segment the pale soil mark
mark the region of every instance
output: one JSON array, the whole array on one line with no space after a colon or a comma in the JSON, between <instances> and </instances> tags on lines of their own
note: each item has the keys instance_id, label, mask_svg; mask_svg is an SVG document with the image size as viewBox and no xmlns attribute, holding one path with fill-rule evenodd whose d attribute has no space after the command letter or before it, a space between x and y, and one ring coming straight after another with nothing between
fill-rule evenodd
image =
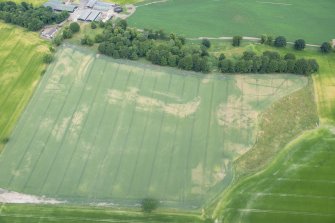
<instances>
[{"instance_id":1,"label":"pale soil mark","mask_svg":"<svg viewBox=\"0 0 335 223\"><path fill-rule=\"evenodd\" d=\"M282 3L270 2L256 1L257 3L266 4L279 5L286 6L290 6L293 4L286 3Z\"/></svg>"},{"instance_id":2,"label":"pale soil mark","mask_svg":"<svg viewBox=\"0 0 335 223\"><path fill-rule=\"evenodd\" d=\"M36 196L10 191L3 189L0 188L0 203L15 203L20 204L18 203L42 204L56 204L65 203L65 201L61 201L54 199L43 197Z\"/></svg>"}]
</instances>

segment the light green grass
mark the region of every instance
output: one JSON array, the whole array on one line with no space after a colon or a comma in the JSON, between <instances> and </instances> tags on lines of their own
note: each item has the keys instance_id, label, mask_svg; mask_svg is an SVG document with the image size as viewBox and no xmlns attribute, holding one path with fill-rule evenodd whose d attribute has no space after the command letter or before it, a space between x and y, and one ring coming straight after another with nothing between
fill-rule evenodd
<instances>
[{"instance_id":1,"label":"light green grass","mask_svg":"<svg viewBox=\"0 0 335 223\"><path fill-rule=\"evenodd\" d=\"M304 131L316 128L319 124L319 119L317 113L316 104L314 98L314 90L312 81L310 78L310 83L304 88L286 97L275 103L267 110L260 115L258 126L257 141L251 150L235 161L235 180L239 179L245 176L260 170L266 166L272 159L276 157L279 151L288 143L294 139Z\"/></svg>"},{"instance_id":2,"label":"light green grass","mask_svg":"<svg viewBox=\"0 0 335 223\"><path fill-rule=\"evenodd\" d=\"M43 53L49 51L46 42L40 40L36 33L27 32L20 28L0 23L0 37L1 41L0 46L0 142L0 153L4 146L1 142L5 139L10 137L10 134L21 113L27 104L37 84L41 74L45 67L42 63L42 57Z\"/></svg>"},{"instance_id":3,"label":"light green grass","mask_svg":"<svg viewBox=\"0 0 335 223\"><path fill-rule=\"evenodd\" d=\"M30 3L34 5L34 6L38 6L43 4L44 3L48 1L49 0L11 0L14 2L18 4L24 1L28 3ZM0 2L5 2L8 0L0 0Z\"/></svg>"},{"instance_id":4,"label":"light green grass","mask_svg":"<svg viewBox=\"0 0 335 223\"><path fill-rule=\"evenodd\" d=\"M221 206L217 214L226 222L232 223L237 222L302 222L310 223L315 222L334 222L335 218L335 194L334 185L335 179L333 165L335 161L335 135L328 130L324 129L319 129L314 131L308 132L288 145L272 164L264 171L237 184L227 195L221 202Z\"/></svg>"},{"instance_id":5,"label":"light green grass","mask_svg":"<svg viewBox=\"0 0 335 223\"><path fill-rule=\"evenodd\" d=\"M175 32L190 37L212 37L242 35L243 36L259 36L263 34L279 35L283 35L292 41L301 38L305 39L308 43L320 44L324 41L335 39L335 34L331 28L335 19L333 11L335 4L333 0L323 0L319 1L309 0L286 0L284 3L291 5L279 5L261 2L283 3L283 0L261 1L229 0L212 1L214 0L168 0L165 2L138 7L134 15L129 18L129 23L133 26L140 28L162 29L169 32ZM143 5L142 2L137 5Z\"/></svg>"},{"instance_id":6,"label":"light green grass","mask_svg":"<svg viewBox=\"0 0 335 223\"><path fill-rule=\"evenodd\" d=\"M135 204L144 197L149 196L163 200L163 206L190 208L199 208L205 200L219 193L231 180L231 162L253 145L255 138L255 130L257 115L275 101L306 85L307 79L300 76L290 75L212 75L206 76L127 61L116 61L80 48L67 46L60 49L54 63L50 65L33 99L24 113L0 159L0 187L29 194L42 195L75 202L109 202L123 204Z\"/></svg>"},{"instance_id":7,"label":"light green grass","mask_svg":"<svg viewBox=\"0 0 335 223\"><path fill-rule=\"evenodd\" d=\"M200 223L205 221L197 214L180 212L178 213L165 211L165 212L156 211L151 214L145 214L141 212L127 209L122 210L122 211L104 207L106 208L89 207L85 206L81 207L52 205L29 205L11 204L1 205L0 214L0 222L7 223L37 223L35 222L44 223L79 223L88 222L92 223L97 222L116 222L120 223L124 222L151 223Z\"/></svg>"}]
</instances>

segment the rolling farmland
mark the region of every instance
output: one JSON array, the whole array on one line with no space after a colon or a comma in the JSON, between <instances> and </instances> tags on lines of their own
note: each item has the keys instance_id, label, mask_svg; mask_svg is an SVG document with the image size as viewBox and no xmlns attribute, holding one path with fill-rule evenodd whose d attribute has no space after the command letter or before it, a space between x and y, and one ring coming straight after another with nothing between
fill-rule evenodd
<instances>
[{"instance_id":1,"label":"rolling farmland","mask_svg":"<svg viewBox=\"0 0 335 223\"><path fill-rule=\"evenodd\" d=\"M231 161L248 150L254 142L257 115L275 101L306 85L308 79L294 75L202 75L132 62L117 61L74 46L65 46L58 51L56 61L50 65L32 100L23 114L9 142L0 157L0 187L24 193L44 196L80 203L92 203L107 202L124 205L136 203L145 196L155 197L164 201L164 205L173 207L196 208L201 206L205 200L221 191L231 180Z\"/></svg>"},{"instance_id":2,"label":"rolling farmland","mask_svg":"<svg viewBox=\"0 0 335 223\"><path fill-rule=\"evenodd\" d=\"M324 41L335 39L335 35L331 27L335 18L333 11L334 3L332 0L323 0L319 1L307 0L289 0L285 1L279 0L266 1L220 0L216 1L208 0L168 0L166 1L154 1L158 3L142 6L145 3L139 3L135 14L129 18L130 25L140 28L149 28L157 30L162 29L168 32L173 32L181 34L187 37L209 37L232 36L237 35L258 37L264 34L275 35L285 35L291 42L302 37L309 43L320 44Z\"/></svg>"}]
</instances>

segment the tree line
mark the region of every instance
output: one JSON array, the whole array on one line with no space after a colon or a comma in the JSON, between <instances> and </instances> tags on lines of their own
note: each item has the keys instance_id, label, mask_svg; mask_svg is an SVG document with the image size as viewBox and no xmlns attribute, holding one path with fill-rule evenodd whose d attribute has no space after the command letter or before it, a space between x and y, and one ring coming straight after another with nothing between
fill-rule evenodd
<instances>
[{"instance_id":1,"label":"tree line","mask_svg":"<svg viewBox=\"0 0 335 223\"><path fill-rule=\"evenodd\" d=\"M117 59L120 58L133 60L137 60L140 58L144 58L155 64L163 66L177 67L181 69L207 73L211 71L211 64L207 46L201 45L195 45L197 46L186 45L186 38L173 34L166 34L163 30L157 31L148 30L140 31L133 28L128 28L126 20L122 20L114 25L110 22L107 22L104 26L104 30L102 34L96 35L94 41L99 44L98 49L99 52ZM92 42L86 35L82 40L82 44L88 44Z\"/></svg>"},{"instance_id":2,"label":"tree line","mask_svg":"<svg viewBox=\"0 0 335 223\"><path fill-rule=\"evenodd\" d=\"M220 56L218 65L218 69L223 73L292 73L297 74L308 75L317 72L319 69L319 65L315 59L306 59L302 58L300 59L296 59L295 55L291 53L286 54L283 58L278 52L269 51L265 51L262 55L257 55L255 52L249 51L244 52L242 57L234 61L230 59L226 59L223 55Z\"/></svg>"},{"instance_id":3,"label":"tree line","mask_svg":"<svg viewBox=\"0 0 335 223\"><path fill-rule=\"evenodd\" d=\"M26 28L31 31L38 31L46 25L56 23L60 23L65 20L69 17L69 13L65 11L59 13L55 13L50 7L38 6L40 7L35 7L31 4L24 2L19 3L21 4L16 4L15 2L10 1L6 2L0 2L0 19L6 21L4 22L17 25Z\"/></svg>"}]
</instances>

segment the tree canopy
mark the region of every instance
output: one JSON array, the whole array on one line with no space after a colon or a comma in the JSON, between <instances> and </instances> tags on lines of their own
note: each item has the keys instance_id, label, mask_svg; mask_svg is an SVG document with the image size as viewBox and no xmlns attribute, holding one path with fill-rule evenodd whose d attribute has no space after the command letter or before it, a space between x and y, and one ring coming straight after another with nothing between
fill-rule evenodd
<instances>
[{"instance_id":1,"label":"tree canopy","mask_svg":"<svg viewBox=\"0 0 335 223\"><path fill-rule=\"evenodd\" d=\"M280 36L276 37L276 38L274 42L274 46L279 47L286 47L287 43L287 41L285 37L283 36Z\"/></svg>"},{"instance_id":2,"label":"tree canopy","mask_svg":"<svg viewBox=\"0 0 335 223\"><path fill-rule=\"evenodd\" d=\"M303 50L306 46L305 40L301 39L299 39L295 41L294 44L294 48L297 50Z\"/></svg>"},{"instance_id":3,"label":"tree canopy","mask_svg":"<svg viewBox=\"0 0 335 223\"><path fill-rule=\"evenodd\" d=\"M312 59L307 60L303 58L297 60L293 54L287 54L283 57L277 52L269 51L265 51L262 55L258 55L251 51L246 51L241 58L236 61L226 59L219 61L218 65L218 69L223 73L293 73L297 74L308 75L316 72L319 70L319 66L316 60Z\"/></svg>"},{"instance_id":4,"label":"tree canopy","mask_svg":"<svg viewBox=\"0 0 335 223\"><path fill-rule=\"evenodd\" d=\"M76 33L80 31L80 27L78 23L76 22L72 22L69 26L69 27L72 32L72 33Z\"/></svg>"},{"instance_id":5,"label":"tree canopy","mask_svg":"<svg viewBox=\"0 0 335 223\"><path fill-rule=\"evenodd\" d=\"M159 203L158 200L151 198L146 198L141 201L141 207L143 212L150 213L154 210L158 208Z\"/></svg>"},{"instance_id":6,"label":"tree canopy","mask_svg":"<svg viewBox=\"0 0 335 223\"><path fill-rule=\"evenodd\" d=\"M322 44L320 48L322 53L327 53L331 52L332 48L331 44L329 42L326 42L322 43Z\"/></svg>"},{"instance_id":7,"label":"tree canopy","mask_svg":"<svg viewBox=\"0 0 335 223\"><path fill-rule=\"evenodd\" d=\"M211 65L208 52L206 47L202 45L185 45L185 38L172 33L169 35L161 30L157 31L149 30L139 31L135 29L127 27L124 22L119 22L115 25L107 22L104 29L103 34L99 34L95 36L95 41L100 43L98 47L99 52L117 59L120 58L134 60L141 58L145 58L154 64L164 66L177 67L184 70L189 70L206 73L210 71Z\"/></svg>"},{"instance_id":8,"label":"tree canopy","mask_svg":"<svg viewBox=\"0 0 335 223\"><path fill-rule=\"evenodd\" d=\"M68 12L55 13L50 7L38 6L40 7L35 7L31 4L24 2L20 3L22 4L17 4L13 2L9 1L7 2L0 2L0 19L8 23L14 24L28 29L31 31L38 31L46 25L55 23L59 23L63 21L68 18L69 14Z\"/></svg>"}]
</instances>

